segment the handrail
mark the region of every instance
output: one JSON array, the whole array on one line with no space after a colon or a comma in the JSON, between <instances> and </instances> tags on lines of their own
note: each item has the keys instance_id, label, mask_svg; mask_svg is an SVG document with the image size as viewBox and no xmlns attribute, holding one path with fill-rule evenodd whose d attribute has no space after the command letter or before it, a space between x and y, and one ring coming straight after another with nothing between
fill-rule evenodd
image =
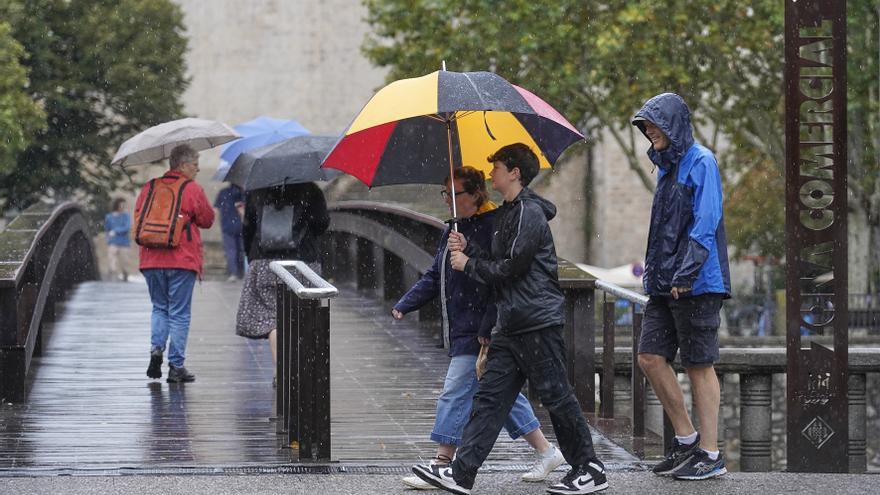
<instances>
[{"instance_id":1,"label":"handrail","mask_svg":"<svg viewBox=\"0 0 880 495\"><path fill-rule=\"evenodd\" d=\"M329 283L316 273L305 263L301 261L273 261L269 263L271 269L299 298L306 299L316 299L331 298L337 296L338 292L337 288ZM306 287L300 280L293 276L289 268L296 270L300 275L304 276L313 287Z\"/></svg>"},{"instance_id":2,"label":"handrail","mask_svg":"<svg viewBox=\"0 0 880 495\"><path fill-rule=\"evenodd\" d=\"M0 232L0 244L5 250L0 256L0 369L0 397L11 402L23 402L26 395L26 380L32 357L40 352L43 322L52 319L55 313L55 303L64 296L65 291L81 281L97 279L97 271L88 223L79 206L73 202L54 204L43 202L30 206Z\"/></svg>"},{"instance_id":3,"label":"handrail","mask_svg":"<svg viewBox=\"0 0 880 495\"><path fill-rule=\"evenodd\" d=\"M596 287L621 299L624 299L633 303L644 305L648 303L649 298L643 295L603 280L596 280Z\"/></svg>"}]
</instances>

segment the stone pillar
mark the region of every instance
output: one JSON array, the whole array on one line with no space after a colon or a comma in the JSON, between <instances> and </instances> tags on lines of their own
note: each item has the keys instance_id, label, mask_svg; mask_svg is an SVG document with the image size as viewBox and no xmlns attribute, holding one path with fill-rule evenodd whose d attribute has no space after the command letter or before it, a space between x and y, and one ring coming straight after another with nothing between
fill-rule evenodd
<instances>
[{"instance_id":1,"label":"stone pillar","mask_svg":"<svg viewBox=\"0 0 880 495\"><path fill-rule=\"evenodd\" d=\"M866 446L866 419L867 415L866 402L866 375L862 373L850 373L848 382L849 416L848 414L849 432L848 454L849 458L849 473L863 473L867 469Z\"/></svg>"},{"instance_id":2,"label":"stone pillar","mask_svg":"<svg viewBox=\"0 0 880 495\"><path fill-rule=\"evenodd\" d=\"M740 378L741 422L741 457L740 461L742 471L749 472L765 472L771 470L771 408L772 374L742 374Z\"/></svg>"},{"instance_id":3,"label":"stone pillar","mask_svg":"<svg viewBox=\"0 0 880 495\"><path fill-rule=\"evenodd\" d=\"M659 435L663 436L663 408L651 385L646 388L645 426L647 431L651 431Z\"/></svg>"},{"instance_id":4,"label":"stone pillar","mask_svg":"<svg viewBox=\"0 0 880 495\"><path fill-rule=\"evenodd\" d=\"M632 403L631 382L631 378L628 374L617 373L614 378L615 383L614 388L614 417L631 417Z\"/></svg>"}]
</instances>

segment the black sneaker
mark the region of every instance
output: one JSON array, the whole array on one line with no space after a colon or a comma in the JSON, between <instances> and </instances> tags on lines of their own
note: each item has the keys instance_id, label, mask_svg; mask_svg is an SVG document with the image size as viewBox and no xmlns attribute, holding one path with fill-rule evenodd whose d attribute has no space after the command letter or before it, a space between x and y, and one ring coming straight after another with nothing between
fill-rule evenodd
<instances>
[{"instance_id":1,"label":"black sneaker","mask_svg":"<svg viewBox=\"0 0 880 495\"><path fill-rule=\"evenodd\" d=\"M163 354L161 350L157 348L151 351L150 356L150 360L148 368L146 374L149 378L153 379L157 379L162 377L161 365L163 361Z\"/></svg>"},{"instance_id":2,"label":"black sneaker","mask_svg":"<svg viewBox=\"0 0 880 495\"><path fill-rule=\"evenodd\" d=\"M167 381L169 383L186 383L195 381L195 375L189 372L186 368L182 366L178 368L173 366L169 366L169 371Z\"/></svg>"},{"instance_id":3,"label":"black sneaker","mask_svg":"<svg viewBox=\"0 0 880 495\"><path fill-rule=\"evenodd\" d=\"M703 480L721 476L727 473L723 456L720 452L716 460L712 460L706 452L701 449L697 449L687 462L672 474L675 479L682 480Z\"/></svg>"},{"instance_id":4,"label":"black sneaker","mask_svg":"<svg viewBox=\"0 0 880 495\"><path fill-rule=\"evenodd\" d=\"M451 466L447 465L433 464L428 465L416 465L412 467L412 472L418 477L434 486L449 492L461 495L471 495L470 487L465 487L458 484L453 478Z\"/></svg>"},{"instance_id":5,"label":"black sneaker","mask_svg":"<svg viewBox=\"0 0 880 495\"><path fill-rule=\"evenodd\" d=\"M657 475L664 476L670 475L680 467L684 465L691 457L698 448L700 439L699 433L692 444L681 444L677 439L673 439L673 446L671 450L667 452L666 458L652 468L652 472Z\"/></svg>"},{"instance_id":6,"label":"black sneaker","mask_svg":"<svg viewBox=\"0 0 880 495\"><path fill-rule=\"evenodd\" d=\"M553 494L588 494L604 490L609 487L605 473L604 467L599 461L592 461L585 465L578 467L573 467L560 482L549 487L546 492Z\"/></svg>"}]
</instances>

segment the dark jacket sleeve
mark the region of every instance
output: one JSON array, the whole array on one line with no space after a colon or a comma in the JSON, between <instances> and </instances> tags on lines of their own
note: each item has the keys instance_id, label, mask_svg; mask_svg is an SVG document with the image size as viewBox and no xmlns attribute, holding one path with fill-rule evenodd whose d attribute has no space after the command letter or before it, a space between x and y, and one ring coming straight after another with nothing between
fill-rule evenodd
<instances>
[{"instance_id":1,"label":"dark jacket sleeve","mask_svg":"<svg viewBox=\"0 0 880 495\"><path fill-rule=\"evenodd\" d=\"M318 186L313 184L309 195L308 212L308 219L309 229L312 235L316 237L324 233L329 226L330 220L327 208L326 200L321 190Z\"/></svg>"},{"instance_id":2,"label":"dark jacket sleeve","mask_svg":"<svg viewBox=\"0 0 880 495\"><path fill-rule=\"evenodd\" d=\"M478 331L478 337L491 338L491 333L497 321L497 309L493 295L490 299L486 307L486 310L483 314Z\"/></svg>"},{"instance_id":3,"label":"dark jacket sleeve","mask_svg":"<svg viewBox=\"0 0 880 495\"><path fill-rule=\"evenodd\" d=\"M256 203L258 194L252 193L247 193L245 197L245 206L244 217L242 221L242 233L244 244L244 251L248 256L252 257L252 247L254 242L258 223L257 212L257 207Z\"/></svg>"},{"instance_id":4,"label":"dark jacket sleeve","mask_svg":"<svg viewBox=\"0 0 880 495\"><path fill-rule=\"evenodd\" d=\"M431 267L401 298L394 306L395 309L405 314L420 308L436 297L440 294L440 273L442 262L446 249L446 243L445 239L448 237L448 229L441 238L441 242Z\"/></svg>"},{"instance_id":5,"label":"dark jacket sleeve","mask_svg":"<svg viewBox=\"0 0 880 495\"><path fill-rule=\"evenodd\" d=\"M545 233L549 228L545 215L538 207L521 202L516 205L513 234L505 241L504 252L500 259L488 259L480 257L469 259L464 271L469 275L488 284L494 284L519 278L527 273L541 244Z\"/></svg>"}]
</instances>

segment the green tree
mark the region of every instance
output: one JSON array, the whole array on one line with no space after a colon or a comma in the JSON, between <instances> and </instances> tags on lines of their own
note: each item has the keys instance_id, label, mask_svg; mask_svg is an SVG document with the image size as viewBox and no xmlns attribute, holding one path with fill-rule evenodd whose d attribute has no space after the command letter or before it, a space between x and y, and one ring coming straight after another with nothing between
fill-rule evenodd
<instances>
[{"instance_id":1,"label":"green tree","mask_svg":"<svg viewBox=\"0 0 880 495\"><path fill-rule=\"evenodd\" d=\"M592 136L607 135L623 149L629 167L651 191L655 180L637 166L648 145L629 123L629 118L647 98L663 91L680 93L694 110L696 139L713 149L724 151L718 156L727 182L729 238L739 254L783 255L784 139L783 47L784 2L769 0L742 2L738 0L608 0L601 2L561 0L549 4L529 1L443 0L364 0L374 32L364 43L364 53L378 65L390 68L389 79L419 75L437 69L444 58L451 70L490 70L535 91ZM880 266L880 186L877 173L880 166L878 87L878 0L850 0L848 4L849 44L849 107L850 209L864 213L872 229L872 272Z\"/></svg>"},{"instance_id":2,"label":"green tree","mask_svg":"<svg viewBox=\"0 0 880 495\"><path fill-rule=\"evenodd\" d=\"M27 69L18 62L24 54L23 48L11 37L9 25L0 21L0 137L0 174L13 169L17 155L29 145L35 132L44 126L43 113L39 105L32 101L27 92L28 81Z\"/></svg>"},{"instance_id":3,"label":"green tree","mask_svg":"<svg viewBox=\"0 0 880 495\"><path fill-rule=\"evenodd\" d=\"M79 195L104 200L111 190L126 184L124 171L109 165L113 152L123 140L148 126L178 117L182 109L180 97L188 82L185 76L184 56L186 49L182 13L170 0L97 0L91 1L45 0L0 0L0 18L8 20L14 37L27 52L19 61L30 70L29 97L40 103L46 114L46 128L37 134L33 143L20 154L14 169L0 174L0 197L15 205L23 205L38 197Z\"/></svg>"}]
</instances>

